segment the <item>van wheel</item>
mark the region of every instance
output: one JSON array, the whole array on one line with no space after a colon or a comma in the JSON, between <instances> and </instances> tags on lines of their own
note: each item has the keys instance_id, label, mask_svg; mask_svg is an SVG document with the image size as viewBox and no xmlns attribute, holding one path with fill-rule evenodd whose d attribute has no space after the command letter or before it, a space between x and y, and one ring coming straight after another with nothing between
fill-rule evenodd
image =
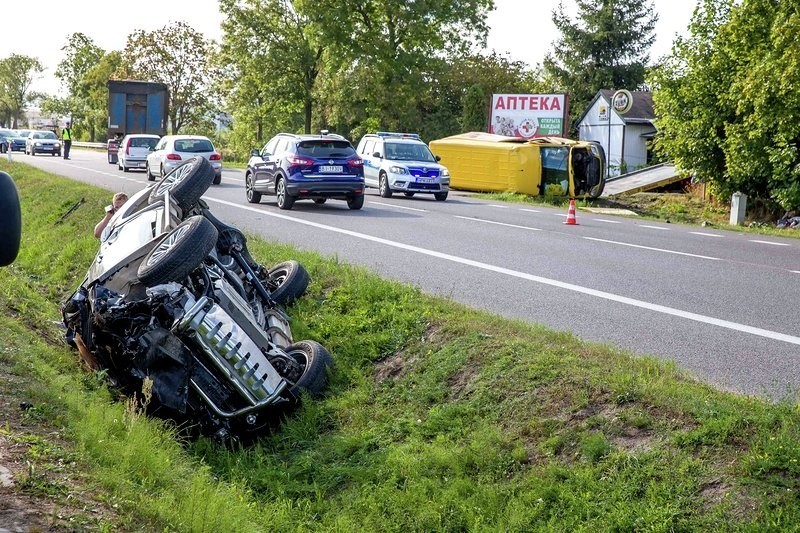
<instances>
[{"instance_id":1,"label":"van wheel","mask_svg":"<svg viewBox=\"0 0 800 533\"><path fill-rule=\"evenodd\" d=\"M249 172L246 176L246 198L248 203L252 203L256 204L261 201L262 194L254 190L254 176Z\"/></svg>"},{"instance_id":2,"label":"van wheel","mask_svg":"<svg viewBox=\"0 0 800 533\"><path fill-rule=\"evenodd\" d=\"M290 260L276 265L269 269L267 275L271 298L282 306L289 305L304 294L309 284L309 276L307 271L298 261Z\"/></svg>"},{"instance_id":3,"label":"van wheel","mask_svg":"<svg viewBox=\"0 0 800 533\"><path fill-rule=\"evenodd\" d=\"M379 193L381 197L386 198L392 198L392 192L388 184L388 179L385 173L381 173L379 179Z\"/></svg>"},{"instance_id":4,"label":"van wheel","mask_svg":"<svg viewBox=\"0 0 800 533\"><path fill-rule=\"evenodd\" d=\"M202 216L197 215L188 218L177 226L160 241L141 262L138 271L138 278L144 285L149 287L173 281L178 282L183 280L202 262L215 246L218 235L218 230L209 220Z\"/></svg>"},{"instance_id":5,"label":"van wheel","mask_svg":"<svg viewBox=\"0 0 800 533\"><path fill-rule=\"evenodd\" d=\"M152 204L161 200L165 192L169 191L170 195L185 214L192 209L210 186L214 178L214 170L210 163L202 157L197 156L190 159L185 163L177 167L167 175L162 177L152 190L147 203Z\"/></svg>"}]
</instances>

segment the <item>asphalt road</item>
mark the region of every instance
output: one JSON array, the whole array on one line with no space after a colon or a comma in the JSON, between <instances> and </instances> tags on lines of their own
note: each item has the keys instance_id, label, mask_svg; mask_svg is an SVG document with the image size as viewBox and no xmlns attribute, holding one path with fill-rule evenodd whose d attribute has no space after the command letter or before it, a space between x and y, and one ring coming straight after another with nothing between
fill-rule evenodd
<instances>
[{"instance_id":1,"label":"asphalt road","mask_svg":"<svg viewBox=\"0 0 800 533\"><path fill-rule=\"evenodd\" d=\"M698 378L729 390L777 399L800 392L800 241L580 212L577 226L564 226L566 213L553 209L489 202L454 194L444 203L427 196L382 198L370 188L363 210L351 212L343 201L329 201L323 205L299 201L291 211L279 211L272 197L265 197L258 206L246 203L242 170L224 170L222 184L210 188L205 197L219 217L261 237L336 256L343 262L365 266L383 276L415 284L428 293L444 296L473 307L571 332L582 338L672 360ZM136 192L147 183L144 172L123 173L107 163L104 153L73 149L71 161L45 156L32 157L14 153L16 159L65 176L116 191Z\"/></svg>"}]
</instances>

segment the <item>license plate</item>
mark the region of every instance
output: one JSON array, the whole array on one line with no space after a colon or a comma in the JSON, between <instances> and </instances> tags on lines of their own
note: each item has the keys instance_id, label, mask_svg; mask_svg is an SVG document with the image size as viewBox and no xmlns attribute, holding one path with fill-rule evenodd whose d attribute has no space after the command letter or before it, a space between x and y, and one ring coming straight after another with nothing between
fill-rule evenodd
<instances>
[{"instance_id":1,"label":"license plate","mask_svg":"<svg viewBox=\"0 0 800 533\"><path fill-rule=\"evenodd\" d=\"M415 178L418 183L433 183L435 180L432 178L419 177Z\"/></svg>"},{"instance_id":2,"label":"license plate","mask_svg":"<svg viewBox=\"0 0 800 533\"><path fill-rule=\"evenodd\" d=\"M146 167L146 163L144 162L139 162L137 166L142 168Z\"/></svg>"},{"instance_id":3,"label":"license plate","mask_svg":"<svg viewBox=\"0 0 800 533\"><path fill-rule=\"evenodd\" d=\"M339 173L343 171L343 166L339 165L323 165L319 167L319 171L323 173Z\"/></svg>"}]
</instances>

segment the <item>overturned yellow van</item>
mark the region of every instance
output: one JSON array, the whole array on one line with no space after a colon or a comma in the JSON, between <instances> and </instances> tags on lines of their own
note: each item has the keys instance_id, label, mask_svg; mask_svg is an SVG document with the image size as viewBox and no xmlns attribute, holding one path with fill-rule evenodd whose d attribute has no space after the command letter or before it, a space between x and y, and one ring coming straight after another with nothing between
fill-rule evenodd
<instances>
[{"instance_id":1,"label":"overturned yellow van","mask_svg":"<svg viewBox=\"0 0 800 533\"><path fill-rule=\"evenodd\" d=\"M573 197L599 197L603 190L606 179L603 149L598 143L555 137L543 137L529 140L480 132L470 132L432 141L430 145L431 150L450 171L450 188L483 192L500 192L507 191L533 195L545 194L549 185L559 185L563 194Z\"/></svg>"}]
</instances>

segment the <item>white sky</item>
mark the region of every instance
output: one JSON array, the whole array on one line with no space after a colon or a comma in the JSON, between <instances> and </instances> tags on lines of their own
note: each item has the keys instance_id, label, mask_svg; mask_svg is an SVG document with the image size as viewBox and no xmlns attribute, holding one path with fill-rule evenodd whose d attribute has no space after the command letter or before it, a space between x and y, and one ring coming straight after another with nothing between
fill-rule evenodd
<instances>
[{"instance_id":1,"label":"white sky","mask_svg":"<svg viewBox=\"0 0 800 533\"><path fill-rule=\"evenodd\" d=\"M117 2L102 0L48 1L31 4L17 0L9 0L0 7L0 58L16 53L37 57L47 69L33 85L34 90L53 94L60 91L59 81L54 76L55 69L61 58L61 50L70 34L80 31L90 37L97 45L106 50L121 50L125 44L127 35L138 29L150 31L162 27L171 21L183 20L210 39L219 39L221 35L220 23L222 19L216 0L135 0L131 2ZM488 39L488 47L533 66L540 63L558 35L551 21L551 12L558 6L559 0L495 0L496 10L487 18L491 29ZM684 34L698 0L655 0L654 4L660 20L656 28L656 41L651 51L651 58L655 59L669 52L675 34ZM565 7L575 13L574 0L563 0Z\"/></svg>"}]
</instances>

